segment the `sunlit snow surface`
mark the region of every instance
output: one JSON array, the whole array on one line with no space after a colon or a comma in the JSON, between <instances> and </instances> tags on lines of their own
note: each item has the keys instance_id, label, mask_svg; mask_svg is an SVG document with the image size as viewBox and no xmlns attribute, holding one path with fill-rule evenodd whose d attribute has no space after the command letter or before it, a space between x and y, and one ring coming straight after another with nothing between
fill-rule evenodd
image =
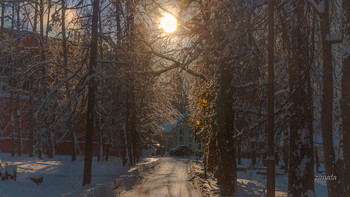
<instances>
[{"instance_id":1,"label":"sunlit snow surface","mask_svg":"<svg viewBox=\"0 0 350 197\"><path fill-rule=\"evenodd\" d=\"M266 196L266 175L261 174L257 174L258 171L262 172L266 171L266 167L263 166L261 161L258 160L256 165L253 167L256 169L248 169L244 172L240 171L237 172L237 193L234 197L253 197ZM219 192L219 187L216 182L215 178L211 175L205 180L197 175L200 174L202 178L204 173L201 159L197 164L193 163L192 170L192 174L197 174L196 182L195 187L203 193L205 193L201 196L208 196L205 194L210 194L211 197L220 197ZM276 168L276 171L279 175L276 176L275 182L275 186L276 190L275 195L277 197L287 197L288 179L287 174L283 174L283 170L281 171ZM327 197L327 193L326 182L324 181L315 180L315 191L317 197ZM237 165L238 168L243 169L249 168L251 163L249 159L242 159L242 164ZM324 170L323 166L321 166L320 170Z\"/></svg>"},{"instance_id":2,"label":"sunlit snow surface","mask_svg":"<svg viewBox=\"0 0 350 197\"><path fill-rule=\"evenodd\" d=\"M239 196L245 196L249 197L260 196L265 192L266 184L266 175L257 174L256 171L265 171L263 170L248 170L245 172L237 172L238 180L237 178ZM288 181L287 174L283 174L283 170L279 170L277 166L275 171L284 175L277 175L275 179L275 186L276 190L275 197L287 197ZM317 197L327 197L327 190L326 181L315 180L315 192ZM242 164L236 167L243 168L249 168L250 164L250 159L242 159ZM257 168L265 168L259 160L255 166ZM320 169L324 171L323 164ZM315 173L315 175L321 175L323 174Z\"/></svg>"},{"instance_id":3,"label":"sunlit snow surface","mask_svg":"<svg viewBox=\"0 0 350 197\"><path fill-rule=\"evenodd\" d=\"M78 196L84 193L91 188L113 181L122 175L129 173L136 168L122 167L121 159L117 157L110 157L110 161L97 162L95 157L93 161L92 184L82 187L83 169L83 157L78 157L77 161L72 162L70 156L57 156L53 159L48 159L40 160L35 157L31 158L27 156L11 158L9 154L0 153L0 159L4 167L5 162L11 165L17 165L18 171L16 182L12 180L4 181L0 181L0 197L10 197L69 196ZM177 192L193 193L192 196L197 196L190 185L192 184L188 182L189 178L186 173L188 169L187 159L178 158L174 160L170 158L163 158L161 164L152 172L144 177L144 181L139 185L135 185L134 189L123 194L127 196L131 194L139 194L148 191L149 196L160 194L167 194L172 193L176 196ZM251 197L261 195L264 191L266 183L266 175L255 174L257 170L249 170L245 172L238 172L237 186L238 192L238 196ZM287 190L288 182L287 175L276 176L276 196L287 196ZM327 193L326 182L321 180L315 180L315 191L317 197L326 197ZM39 175L44 176L44 182L38 186L26 177L29 175ZM242 164L237 167L249 167L250 160L242 159ZM158 158L147 158L142 161L151 162ZM215 185L214 180L208 188L214 188L219 189ZM320 170L324 170L323 165ZM258 161L258 167L260 162ZM317 175L323 175L322 173Z\"/></svg>"},{"instance_id":4,"label":"sunlit snow surface","mask_svg":"<svg viewBox=\"0 0 350 197\"><path fill-rule=\"evenodd\" d=\"M132 190L123 192L121 197L136 197L140 196L145 197L197 197L197 193L191 182L189 180L189 166L190 166L188 158L179 158L165 157L160 159L160 164L154 170L149 172L145 174L142 181L139 185L135 185Z\"/></svg>"},{"instance_id":5,"label":"sunlit snow surface","mask_svg":"<svg viewBox=\"0 0 350 197\"><path fill-rule=\"evenodd\" d=\"M6 154L0 153L0 159L3 166L7 163L17 165L17 181L10 180L6 181L0 181L0 197L36 197L43 196L47 197L54 196L77 196L86 190L97 185L113 181L121 175L128 173L129 167L123 167L122 164L121 159L117 157L110 157L110 161L97 162L95 157L93 161L92 176L92 184L90 185L82 186L83 172L84 160L82 156L78 156L77 161L71 161L71 156L57 156L52 159L46 159L40 160L35 157L21 156L23 157L10 157L10 154ZM43 174L43 183L38 186L26 177L35 174Z\"/></svg>"}]
</instances>

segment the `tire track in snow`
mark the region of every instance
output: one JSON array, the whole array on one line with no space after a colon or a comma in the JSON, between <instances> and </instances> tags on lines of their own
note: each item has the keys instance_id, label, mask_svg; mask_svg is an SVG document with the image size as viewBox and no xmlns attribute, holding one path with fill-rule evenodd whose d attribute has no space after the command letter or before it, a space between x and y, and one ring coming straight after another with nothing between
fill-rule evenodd
<instances>
[{"instance_id":1,"label":"tire track in snow","mask_svg":"<svg viewBox=\"0 0 350 197\"><path fill-rule=\"evenodd\" d=\"M160 164L156 170L144 176L141 184L137 185L131 190L123 192L121 196L124 197L139 197L137 196L147 197L197 197L197 194L191 182L188 181L188 177L189 163L187 159L177 158L160 158Z\"/></svg>"}]
</instances>

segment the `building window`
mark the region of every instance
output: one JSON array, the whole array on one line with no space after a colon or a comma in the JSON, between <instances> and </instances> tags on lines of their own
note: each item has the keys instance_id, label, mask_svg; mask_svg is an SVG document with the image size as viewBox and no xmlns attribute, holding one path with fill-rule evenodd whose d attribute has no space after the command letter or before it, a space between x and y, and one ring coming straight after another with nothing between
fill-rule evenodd
<instances>
[{"instance_id":1,"label":"building window","mask_svg":"<svg viewBox=\"0 0 350 197\"><path fill-rule=\"evenodd\" d=\"M179 145L183 145L183 136L180 136L179 139Z\"/></svg>"},{"instance_id":2,"label":"building window","mask_svg":"<svg viewBox=\"0 0 350 197\"><path fill-rule=\"evenodd\" d=\"M177 144L182 145L183 145L184 140L183 136L184 138L183 134L183 130L180 130L179 133L179 143Z\"/></svg>"}]
</instances>

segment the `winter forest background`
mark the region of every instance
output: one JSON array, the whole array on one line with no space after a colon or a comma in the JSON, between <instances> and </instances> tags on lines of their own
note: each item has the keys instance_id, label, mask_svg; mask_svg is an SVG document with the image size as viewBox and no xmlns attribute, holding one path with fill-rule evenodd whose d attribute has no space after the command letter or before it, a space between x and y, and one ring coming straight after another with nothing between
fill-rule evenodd
<instances>
[{"instance_id":1,"label":"winter forest background","mask_svg":"<svg viewBox=\"0 0 350 197\"><path fill-rule=\"evenodd\" d=\"M350 1L346 0L93 0L89 1L61 0L1 0L0 47L0 145L9 142L11 156L16 157L25 154L35 157L55 157L59 144L65 142L70 143L70 152L74 161L77 154L85 153L83 184L90 184L92 156L97 155L99 160L108 160L109 152L114 151L122 157L123 165L134 166L141 154L143 142L157 143L161 141L160 125L183 113L190 115L190 124L198 142L202 143L204 154L203 161L205 169L214 174L218 181L221 196L229 196L235 193L237 174L236 158L240 156L241 150L254 144L254 151L266 154L267 170L267 196L273 196L275 188L275 154L282 155L288 172L288 192L290 196L314 196L314 172L318 162L315 158L315 150L323 152L325 175L335 175L337 179L327 181L328 196L348 196L350 189ZM178 22L177 31L167 34L159 26L160 18L167 14L174 16ZM84 139L84 146L78 146L80 138Z\"/></svg>"}]
</instances>

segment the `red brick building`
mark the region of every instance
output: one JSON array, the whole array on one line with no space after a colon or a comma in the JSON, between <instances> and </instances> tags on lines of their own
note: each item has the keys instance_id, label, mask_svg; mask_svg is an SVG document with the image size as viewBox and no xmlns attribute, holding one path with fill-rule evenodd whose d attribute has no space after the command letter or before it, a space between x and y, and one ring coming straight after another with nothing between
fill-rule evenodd
<instances>
[{"instance_id":1,"label":"red brick building","mask_svg":"<svg viewBox=\"0 0 350 197\"><path fill-rule=\"evenodd\" d=\"M35 75L30 76L32 79L21 80L22 84L18 84L15 77L8 77L10 70L7 61L18 61L11 59L11 55L25 52L32 62L38 61L40 51L39 48L39 38L31 34L12 32L8 31L0 35L3 38L0 41L1 46L7 46L0 51L0 67L0 152L11 153L14 146L16 154L21 146L22 154L29 154L32 149L32 145L37 147L37 142L33 143L30 136L32 132L36 139L43 139L43 143L39 143L43 148L43 155L47 149L47 143L49 135L36 136L41 135L39 131L45 129L44 133L48 133L51 129L54 134L54 142L55 154L59 155L64 154L71 154L72 144L70 135L65 130L65 125L57 126L46 129L44 121L47 121L45 110L51 110L55 113L62 111L60 103L64 102L65 95L56 95L55 99L49 101L45 108L37 110L42 103L42 99L39 92L39 85L34 82ZM77 154L82 153L85 149L85 135L86 115L82 112L84 114L79 114L74 121L73 129L75 133L75 144L77 148ZM53 48L60 48L61 41L56 39L50 42ZM94 152L97 153L97 138L95 135L94 146ZM47 76L48 84L54 81L53 77ZM117 151L111 149L110 155L116 155ZM53 71L58 75L62 74L63 70L59 71ZM31 98L28 93L28 88L30 88ZM69 49L72 50L73 45L69 45ZM16 89L21 89L20 93L16 92ZM16 83L16 88L10 87ZM62 52L55 54L61 56ZM4 59L6 56L9 58Z\"/></svg>"}]
</instances>

